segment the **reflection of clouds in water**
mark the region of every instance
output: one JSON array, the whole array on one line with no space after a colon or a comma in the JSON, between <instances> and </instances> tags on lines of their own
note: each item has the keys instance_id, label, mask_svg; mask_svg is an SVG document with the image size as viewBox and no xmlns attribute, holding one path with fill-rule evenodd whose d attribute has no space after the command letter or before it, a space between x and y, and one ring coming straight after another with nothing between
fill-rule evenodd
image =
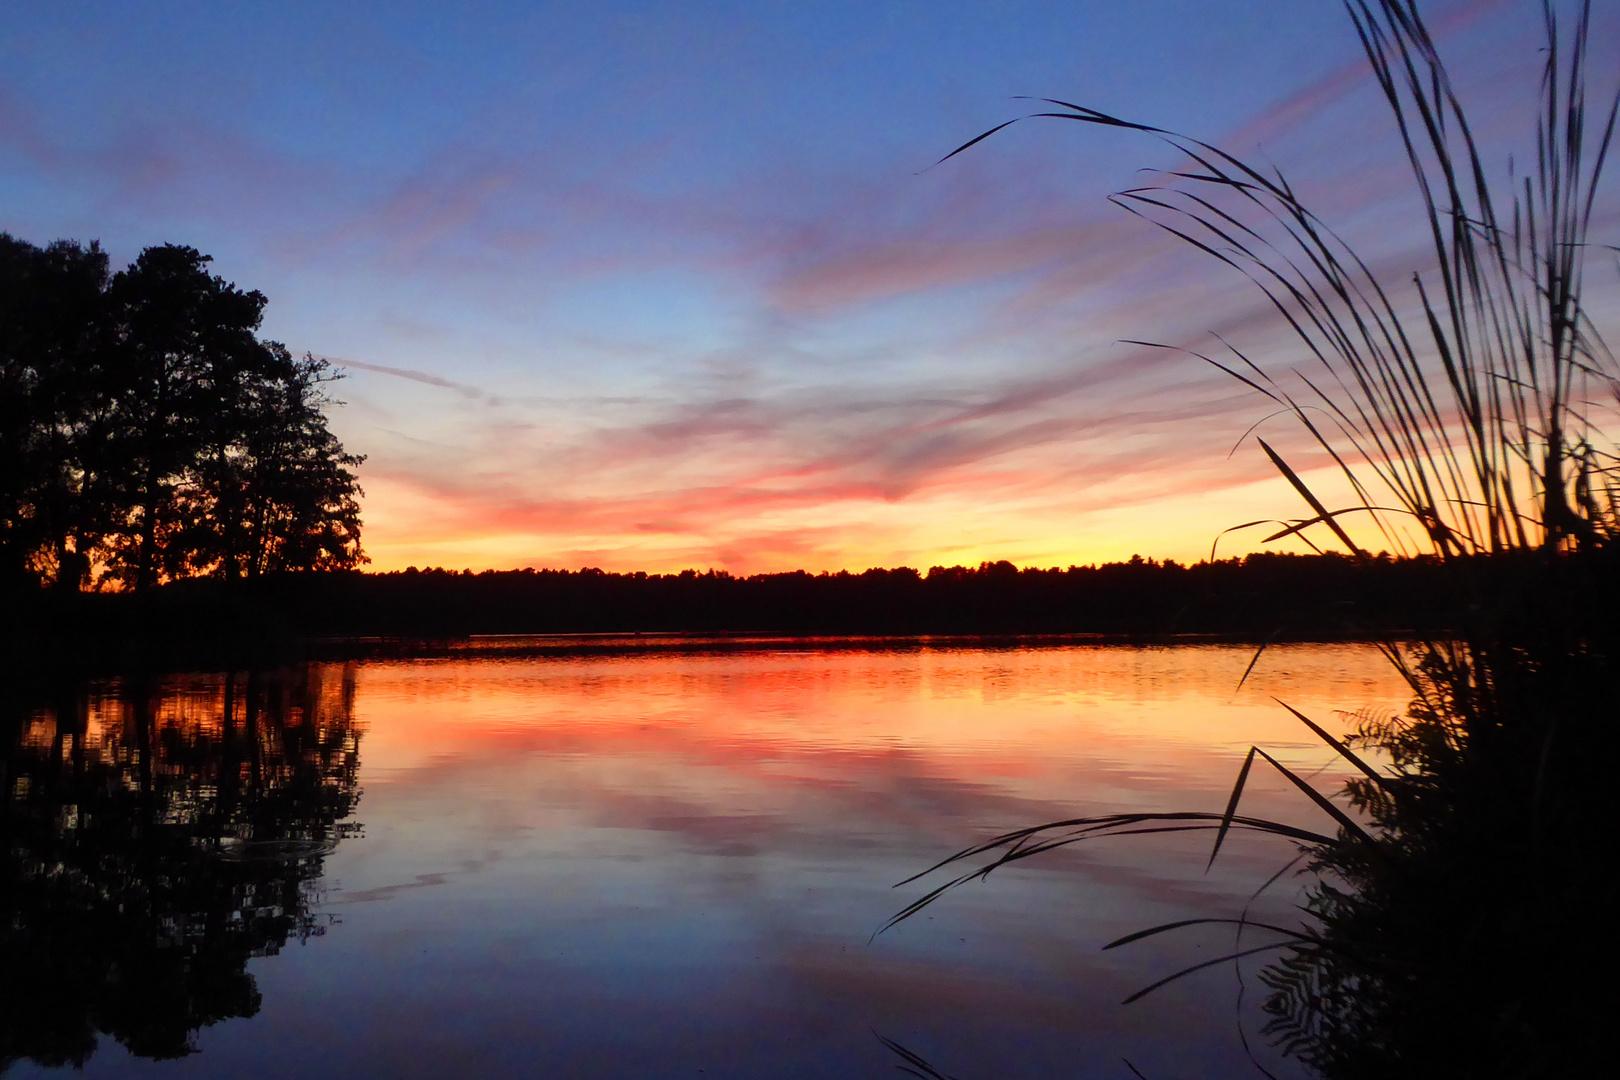
<instances>
[{"instance_id":1,"label":"reflection of clouds in water","mask_svg":"<svg viewBox=\"0 0 1620 1080\"><path fill-rule=\"evenodd\" d=\"M173 784L187 836L217 836L191 855L214 881L292 880L284 922L256 923L270 953L323 911L344 923L317 948L250 963L238 937L210 953L246 992L208 1014L170 1010L170 1025L214 1073L377 1076L504 1075L867 1075L890 1066L869 1029L880 1029L963 1076L1111 1075L1123 1053L1153 1074L1248 1075L1232 1027L1232 972L1220 967L1124 1009L1117 1001L1156 977L1226 946L1225 931L1187 934L1101 954L1100 944L1160 919L1232 912L1289 854L1273 843L1237 841L1207 876L1205 836L1081 844L968 888L869 943L869 934L923 886L889 887L969 840L1011 825L1131 806L1206 808L1223 800L1245 740L1299 742L1268 693L1320 714L1330 705L1399 704L1399 690L1376 656L1341 647L1277 647L1234 701L1245 649L931 649L642 656L583 660L377 663L259 684L258 741L239 739L246 765L228 767L222 679L173 679L156 695L109 694L80 710L82 758L140 775L126 735L149 700L156 784ZM57 707L18 717L21 761L50 762L58 744ZM261 746L255 819L221 812L219 779L252 774L251 746ZM366 837L346 842L341 813L365 783ZM1309 814L1295 795L1260 787L1256 809ZM108 1041L93 1065L119 1074L126 1050ZM245 733L247 688L236 678L232 711ZM1290 884L1255 910L1286 916ZM149 865L192 866L167 847ZM360 729L367 746L364 776L353 770ZM189 923L213 934L229 919Z\"/></svg>"},{"instance_id":2,"label":"reflection of clouds in water","mask_svg":"<svg viewBox=\"0 0 1620 1080\"><path fill-rule=\"evenodd\" d=\"M442 873L417 874L414 880L401 884L356 891L344 891L332 898L339 903L365 903L389 899L404 891L443 885L449 880L449 875Z\"/></svg>"},{"instance_id":3,"label":"reflection of clouds in water","mask_svg":"<svg viewBox=\"0 0 1620 1080\"><path fill-rule=\"evenodd\" d=\"M1240 648L1170 650L965 650L363 665L357 678L357 712L368 724L367 841L338 853L332 902L352 913L339 947L356 950L353 991L368 1015L405 1015L392 987L421 979L458 1002L457 1039L470 1022L487 1037L464 1051L479 1070L503 1067L493 1040L514 1040L550 1071L625 1076L703 1068L706 1075L861 1072L887 1068L868 1026L927 1050L959 1076L1109 1075L1122 1051L1157 1074L1196 1057L1208 1076L1243 1074L1232 1022L1231 970L1223 967L1122 1010L1118 1000L1160 975L1225 946L1227 931L1179 936L1103 955L1100 944L1163 918L1232 913L1292 851L1241 837L1206 876L1207 836L1091 842L994 876L868 944L868 935L917 891L889 887L969 840L1007 826L1135 804L1206 809L1225 800L1244 736L1298 738L1290 724L1269 724L1271 691L1307 707L1398 701L1399 690L1376 657L1341 647L1280 647L1268 655L1238 704L1229 704L1249 654ZM1295 794L1259 784L1254 809L1309 815ZM427 1054L451 1025L410 1014ZM1291 884L1255 910L1286 917ZM398 943L432 940L419 963ZM344 906L383 893L389 903Z\"/></svg>"}]
</instances>

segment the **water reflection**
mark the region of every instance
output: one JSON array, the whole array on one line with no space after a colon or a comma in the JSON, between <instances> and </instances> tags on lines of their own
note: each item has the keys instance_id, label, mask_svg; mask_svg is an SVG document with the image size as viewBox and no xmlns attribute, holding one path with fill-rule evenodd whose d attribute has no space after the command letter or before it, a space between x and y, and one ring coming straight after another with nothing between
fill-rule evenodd
<instances>
[{"instance_id":1,"label":"water reflection","mask_svg":"<svg viewBox=\"0 0 1620 1080\"><path fill-rule=\"evenodd\" d=\"M25 1058L42 1065L85 1065L105 1034L139 1057L166 1059L192 1053L199 1029L229 1018L254 1016L262 999L247 961L325 932L327 922L316 913L324 856L360 826L348 821L358 799L359 731L353 719L354 673L341 666L310 666L276 672L124 680L0 698L0 842L0 1071Z\"/></svg>"},{"instance_id":2,"label":"water reflection","mask_svg":"<svg viewBox=\"0 0 1620 1080\"><path fill-rule=\"evenodd\" d=\"M415 661L363 665L357 704L367 726L367 839L334 858L332 900L352 918L334 947L352 959L322 1023L288 1016L287 1032L322 1036L323 1063L348 1075L819 1077L896 1075L872 1029L898 1039L960 1077L1121 1077L1125 1055L1152 1077L1253 1077L1235 1029L1236 982L1230 968L1213 969L1123 1009L1119 1000L1162 975L1230 946L1225 927L1101 953L1103 943L1159 920L1235 914L1294 849L1237 837L1207 875L1208 838L1155 837L1069 850L1010 871L870 943L869 935L916 892L889 887L972 839L1037 820L1125 809L1220 809L1247 746L1258 740L1330 790L1338 784L1330 752L1269 698L1272 693L1327 721L1335 708L1396 704L1397 681L1373 649L1277 647L1234 695L1253 650L1239 648L920 648ZM1311 824L1313 809L1280 777L1255 777L1250 806ZM1256 918L1294 918L1291 880L1250 908ZM1298 1076L1268 1056L1275 1075Z\"/></svg>"},{"instance_id":3,"label":"water reflection","mask_svg":"<svg viewBox=\"0 0 1620 1080\"><path fill-rule=\"evenodd\" d=\"M6 1078L45 1077L82 1060L86 1078L191 1077L693 1076L703 1080L894 1075L875 1028L962 1077L1121 1077L1126 1056L1152 1078L1255 1076L1235 1031L1233 971L1213 968L1123 1009L1118 1001L1155 978L1229 946L1229 936L1171 935L1103 954L1101 944L1155 921L1233 914L1293 850L1237 837L1206 875L1207 842L1170 837L1066 851L968 891L870 943L870 934L915 893L889 886L972 839L1037 820L1115 810L1220 808L1242 755L1255 740L1332 790L1334 756L1269 699L1273 693L1325 721L1333 708L1399 705L1402 689L1376 652L1348 647L1274 647L1238 695L1246 648L779 647L766 643L733 651L391 660L257 676L187 677L34 699L4 715L5 943L0 962L0 1060L16 1060ZM1309 815L1297 791L1276 777L1253 779L1254 813ZM357 729L365 732L365 838L338 844L357 795ZM269 960L249 959L322 929L321 912L341 913L343 930ZM1295 918L1287 882L1250 909L1257 919Z\"/></svg>"}]
</instances>

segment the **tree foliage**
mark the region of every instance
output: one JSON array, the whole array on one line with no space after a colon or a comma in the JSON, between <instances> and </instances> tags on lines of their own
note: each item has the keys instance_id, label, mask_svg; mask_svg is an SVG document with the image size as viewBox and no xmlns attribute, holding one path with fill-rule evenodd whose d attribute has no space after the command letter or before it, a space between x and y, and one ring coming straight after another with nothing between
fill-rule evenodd
<instances>
[{"instance_id":1,"label":"tree foliage","mask_svg":"<svg viewBox=\"0 0 1620 1080\"><path fill-rule=\"evenodd\" d=\"M208 273L210 258L187 246L167 245L146 249L129 268L110 276L107 256L95 245L61 240L42 248L0 233L0 578L11 584L48 582L66 590L107 583L138 589L187 576L241 578L279 571L347 568L362 562L355 468L362 459L345 451L326 425L327 385L339 376L321 358L294 358L283 345L257 337L266 298Z\"/></svg>"}]
</instances>

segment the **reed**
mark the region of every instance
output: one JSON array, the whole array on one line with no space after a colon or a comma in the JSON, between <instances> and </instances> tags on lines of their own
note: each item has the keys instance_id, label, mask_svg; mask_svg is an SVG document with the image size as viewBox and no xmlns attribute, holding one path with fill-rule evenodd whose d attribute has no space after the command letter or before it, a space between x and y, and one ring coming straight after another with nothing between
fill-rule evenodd
<instances>
[{"instance_id":1,"label":"reed","mask_svg":"<svg viewBox=\"0 0 1620 1080\"><path fill-rule=\"evenodd\" d=\"M1351 496L1331 508L1274 447L1258 445L1309 508L1267 539L1324 531L1356 557L1367 557L1351 528L1401 553L1431 553L1446 564L1463 620L1453 636L1408 647L1382 646L1414 694L1404 716L1366 719L1343 740L1295 712L1356 774L1333 800L1256 747L1249 752L1223 813L1120 815L1050 823L992 839L940 864L992 856L897 914L898 922L958 885L1054 847L1106 836L1203 829L1214 832L1211 862L1232 830L1262 831L1296 842L1312 878L1299 927L1261 926L1241 917L1231 959L1269 952L1266 1034L1285 1051L1330 1077L1569 1076L1593 1068L1617 993L1589 976L1615 959L1602 933L1620 898L1610 866L1609 796L1620 751L1620 455L1613 436L1620 372L1583 302L1586 258L1601 247L1588 240L1620 106L1620 92L1592 96L1590 0L1568 17L1543 0L1544 55L1530 170L1489 164L1415 0L1346 0L1346 8L1400 136L1422 204L1432 259L1400 283L1383 277L1304 203L1287 179L1198 140L1054 99L1033 116L1150 133L1179 149L1188 163L1112 200L1247 277L1265 296L1309 358L1307 366L1279 371L1233 346L1205 359L1280 407L1333 463ZM1339 826L1331 837L1237 813L1255 761L1271 764ZM1146 928L1111 947L1211 919ZM1362 751L1378 748L1391 764L1375 769ZM1166 976L1147 991L1217 959Z\"/></svg>"}]
</instances>

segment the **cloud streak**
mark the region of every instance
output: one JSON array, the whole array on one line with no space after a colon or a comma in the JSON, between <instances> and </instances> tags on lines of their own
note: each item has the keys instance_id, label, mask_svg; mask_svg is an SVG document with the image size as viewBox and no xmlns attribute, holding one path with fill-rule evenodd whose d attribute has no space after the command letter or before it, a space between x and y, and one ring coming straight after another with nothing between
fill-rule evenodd
<instances>
[{"instance_id":1,"label":"cloud streak","mask_svg":"<svg viewBox=\"0 0 1620 1080\"><path fill-rule=\"evenodd\" d=\"M365 371L407 380L425 385L452 390L466 398L487 400L498 405L501 399L471 385L460 383L423 371L331 357L322 357L327 361L341 368Z\"/></svg>"}]
</instances>

